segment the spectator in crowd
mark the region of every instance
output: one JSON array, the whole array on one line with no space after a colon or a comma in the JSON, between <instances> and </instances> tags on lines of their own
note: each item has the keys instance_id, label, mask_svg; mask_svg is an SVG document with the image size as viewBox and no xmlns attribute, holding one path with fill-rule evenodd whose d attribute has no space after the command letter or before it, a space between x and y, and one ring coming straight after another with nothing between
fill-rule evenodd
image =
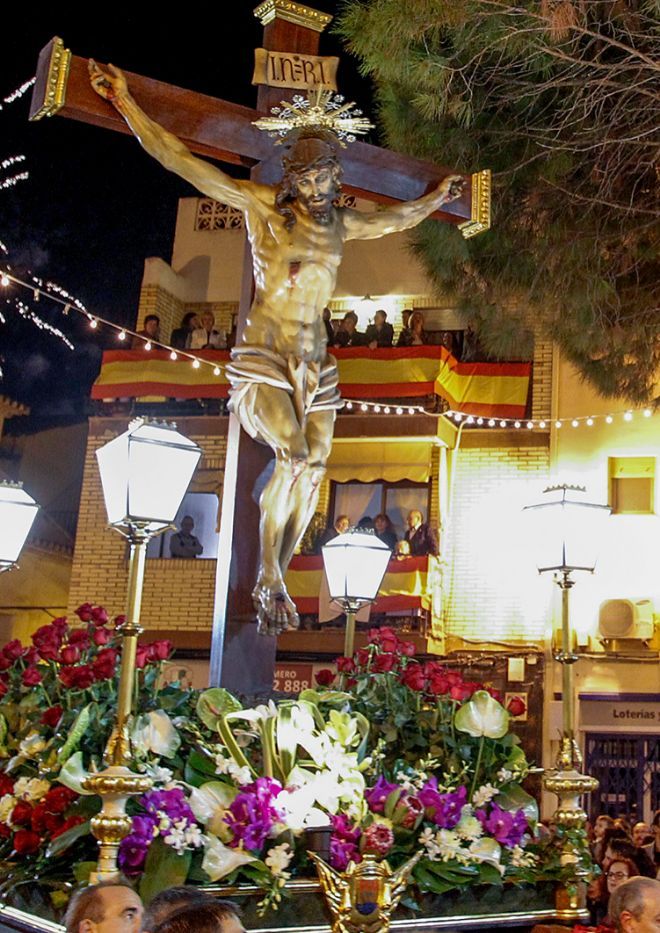
<instances>
[{"instance_id":1,"label":"spectator in crowd","mask_svg":"<svg viewBox=\"0 0 660 933\"><path fill-rule=\"evenodd\" d=\"M634 845L639 848L643 848L650 844L653 845L653 835L650 825L643 821L638 821L633 827L631 837Z\"/></svg>"},{"instance_id":2,"label":"spectator in crowd","mask_svg":"<svg viewBox=\"0 0 660 933\"><path fill-rule=\"evenodd\" d=\"M454 336L452 332L447 330L442 332L441 342L447 351L453 355L454 355Z\"/></svg>"},{"instance_id":3,"label":"spectator in crowd","mask_svg":"<svg viewBox=\"0 0 660 933\"><path fill-rule=\"evenodd\" d=\"M181 521L180 530L170 538L170 553L173 558L193 559L202 554L203 550L203 546L197 537L192 533L194 526L194 519L190 516L184 516Z\"/></svg>"},{"instance_id":4,"label":"spectator in crowd","mask_svg":"<svg viewBox=\"0 0 660 933\"><path fill-rule=\"evenodd\" d=\"M607 871L615 859L627 859L633 862L637 867L639 874L648 877L656 877L656 869L653 860L644 849L634 846L629 837L622 837L614 836L607 840L602 860L600 864L603 871ZM616 828L611 832L617 832Z\"/></svg>"},{"instance_id":5,"label":"spectator in crowd","mask_svg":"<svg viewBox=\"0 0 660 933\"><path fill-rule=\"evenodd\" d=\"M401 347L418 346L424 345L428 343L428 338L424 329L424 319L421 311L414 311L411 316L409 322L409 326L400 333L397 345Z\"/></svg>"},{"instance_id":6,"label":"spectator in crowd","mask_svg":"<svg viewBox=\"0 0 660 933\"><path fill-rule=\"evenodd\" d=\"M327 347L332 347L335 342L335 335L332 323L332 313L330 308L326 307L322 311L322 317L326 333L327 343Z\"/></svg>"},{"instance_id":7,"label":"spectator in crowd","mask_svg":"<svg viewBox=\"0 0 660 933\"><path fill-rule=\"evenodd\" d=\"M602 814L597 817L594 823L590 846L593 859L597 864L601 864L605 849L603 840L607 830L613 828L614 822L613 818L606 814Z\"/></svg>"},{"instance_id":8,"label":"spectator in crowd","mask_svg":"<svg viewBox=\"0 0 660 933\"><path fill-rule=\"evenodd\" d=\"M609 908L609 919L614 929L619 933L660 933L660 881L639 877L634 877L618 885L611 897Z\"/></svg>"},{"instance_id":9,"label":"spectator in crowd","mask_svg":"<svg viewBox=\"0 0 660 933\"><path fill-rule=\"evenodd\" d=\"M197 901L182 907L167 915L158 925L154 927L152 933L245 933L236 905L230 902L213 898L203 901Z\"/></svg>"},{"instance_id":10,"label":"spectator in crowd","mask_svg":"<svg viewBox=\"0 0 660 933\"><path fill-rule=\"evenodd\" d=\"M138 332L137 336L132 339L132 348L139 349L144 348L145 342L148 341L160 342L160 320L157 314L148 314L144 320L144 328Z\"/></svg>"},{"instance_id":11,"label":"spectator in crowd","mask_svg":"<svg viewBox=\"0 0 660 933\"><path fill-rule=\"evenodd\" d=\"M386 513L379 513L374 519L374 525L377 537L393 551L397 544L397 536L392 523L389 517Z\"/></svg>"},{"instance_id":12,"label":"spectator in crowd","mask_svg":"<svg viewBox=\"0 0 660 933\"><path fill-rule=\"evenodd\" d=\"M225 335L215 329L215 318L212 312L206 311L201 314L201 327L192 331L189 345L191 349L223 349L225 346Z\"/></svg>"},{"instance_id":13,"label":"spectator in crowd","mask_svg":"<svg viewBox=\"0 0 660 933\"><path fill-rule=\"evenodd\" d=\"M397 541L394 555L397 560L403 560L409 558L411 555L411 551L409 542L405 539Z\"/></svg>"},{"instance_id":14,"label":"spectator in crowd","mask_svg":"<svg viewBox=\"0 0 660 933\"><path fill-rule=\"evenodd\" d=\"M320 537L318 547L319 549L339 535L347 532L351 525L350 519L348 515L342 514L337 516L332 527L329 526Z\"/></svg>"},{"instance_id":15,"label":"spectator in crowd","mask_svg":"<svg viewBox=\"0 0 660 933\"><path fill-rule=\"evenodd\" d=\"M405 346L409 345L405 341L407 340L410 333L409 322L413 312L411 309L404 309L402 312L402 328L397 342L397 346Z\"/></svg>"},{"instance_id":16,"label":"spectator in crowd","mask_svg":"<svg viewBox=\"0 0 660 933\"><path fill-rule=\"evenodd\" d=\"M374 319L374 323L368 326L365 335L365 340L370 349L389 347L393 346L393 339L394 333L393 326L387 322L387 312L381 309L375 312Z\"/></svg>"},{"instance_id":17,"label":"spectator in crowd","mask_svg":"<svg viewBox=\"0 0 660 933\"><path fill-rule=\"evenodd\" d=\"M405 540L409 542L412 556L418 556L433 555L437 556L438 552L438 542L435 533L428 524L423 522L423 518L422 513L418 510L412 510L408 513L407 520L408 527L405 533Z\"/></svg>"},{"instance_id":18,"label":"spectator in crowd","mask_svg":"<svg viewBox=\"0 0 660 933\"><path fill-rule=\"evenodd\" d=\"M335 336L335 341L334 345L340 347L359 347L364 346L365 340L365 335L357 330L357 315L353 312L347 312L344 316L339 329Z\"/></svg>"},{"instance_id":19,"label":"spectator in crowd","mask_svg":"<svg viewBox=\"0 0 660 933\"><path fill-rule=\"evenodd\" d=\"M172 331L170 342L171 346L177 349L185 349L189 344L192 332L201 326L198 315L194 312L187 312L183 317L180 326Z\"/></svg>"},{"instance_id":20,"label":"spectator in crowd","mask_svg":"<svg viewBox=\"0 0 660 933\"><path fill-rule=\"evenodd\" d=\"M618 886L631 878L640 876L636 866L628 859L617 859L598 880L600 894L591 909L591 921L596 925L601 923L607 927L614 928L609 912L609 906L610 898Z\"/></svg>"},{"instance_id":21,"label":"spectator in crowd","mask_svg":"<svg viewBox=\"0 0 660 933\"><path fill-rule=\"evenodd\" d=\"M654 838L654 843L652 852L652 856L655 864L660 870L660 810L657 810L655 813L651 823L651 827Z\"/></svg>"},{"instance_id":22,"label":"spectator in crowd","mask_svg":"<svg viewBox=\"0 0 660 933\"><path fill-rule=\"evenodd\" d=\"M357 530L371 532L375 531L374 521L370 516L366 515L361 518L358 522L357 526Z\"/></svg>"},{"instance_id":23,"label":"spectator in crowd","mask_svg":"<svg viewBox=\"0 0 660 933\"><path fill-rule=\"evenodd\" d=\"M222 923L223 933L239 933L243 929L240 920L240 914L236 905L229 901L220 900L197 887L184 885L168 888L158 893L150 902L143 915L141 933L151 933L172 915L183 909L211 904L220 907L222 917L226 917L227 923Z\"/></svg>"},{"instance_id":24,"label":"spectator in crowd","mask_svg":"<svg viewBox=\"0 0 660 933\"><path fill-rule=\"evenodd\" d=\"M68 906L64 922L67 933L139 933L143 910L140 897L127 882L118 880L101 882L74 892Z\"/></svg>"}]
</instances>

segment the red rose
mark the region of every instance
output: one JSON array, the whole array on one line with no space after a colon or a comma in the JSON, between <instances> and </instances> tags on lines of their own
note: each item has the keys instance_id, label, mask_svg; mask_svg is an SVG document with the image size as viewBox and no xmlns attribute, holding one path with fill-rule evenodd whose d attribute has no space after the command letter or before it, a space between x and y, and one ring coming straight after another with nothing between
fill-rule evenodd
<instances>
[{"instance_id":1,"label":"red rose","mask_svg":"<svg viewBox=\"0 0 660 933\"><path fill-rule=\"evenodd\" d=\"M108 621L109 617L107 612L104 608L99 606L92 609L91 620L94 625L98 627L105 625Z\"/></svg>"},{"instance_id":2,"label":"red rose","mask_svg":"<svg viewBox=\"0 0 660 933\"><path fill-rule=\"evenodd\" d=\"M364 648L360 648L354 655L357 667L366 667L370 660L370 652Z\"/></svg>"},{"instance_id":3,"label":"red rose","mask_svg":"<svg viewBox=\"0 0 660 933\"><path fill-rule=\"evenodd\" d=\"M152 662L163 661L169 658L173 650L172 642L168 640L161 640L159 641L155 641L148 646L149 650L148 660Z\"/></svg>"},{"instance_id":4,"label":"red rose","mask_svg":"<svg viewBox=\"0 0 660 933\"><path fill-rule=\"evenodd\" d=\"M370 634L374 643L378 645L383 652L394 652L398 649L399 640L394 630L390 627L383 627L379 629L372 629Z\"/></svg>"},{"instance_id":5,"label":"red rose","mask_svg":"<svg viewBox=\"0 0 660 933\"><path fill-rule=\"evenodd\" d=\"M51 626L56 630L59 635L63 637L66 632L68 628L68 624L67 617L58 617L51 622Z\"/></svg>"},{"instance_id":6,"label":"red rose","mask_svg":"<svg viewBox=\"0 0 660 933\"><path fill-rule=\"evenodd\" d=\"M136 652L136 659L135 664L138 669L143 669L146 665L149 658L150 646L142 645L138 645Z\"/></svg>"},{"instance_id":7,"label":"red rose","mask_svg":"<svg viewBox=\"0 0 660 933\"><path fill-rule=\"evenodd\" d=\"M436 696L444 695L449 693L450 687L446 675L441 671L436 671L430 675L428 686L428 691Z\"/></svg>"},{"instance_id":8,"label":"red rose","mask_svg":"<svg viewBox=\"0 0 660 933\"><path fill-rule=\"evenodd\" d=\"M33 643L36 648L40 658L44 660L56 660L61 642L61 637L57 630L51 625L40 627L32 636Z\"/></svg>"},{"instance_id":9,"label":"red rose","mask_svg":"<svg viewBox=\"0 0 660 933\"><path fill-rule=\"evenodd\" d=\"M4 795L13 793L14 782L8 775L4 773L0 773L0 797L4 796Z\"/></svg>"},{"instance_id":10,"label":"red rose","mask_svg":"<svg viewBox=\"0 0 660 933\"><path fill-rule=\"evenodd\" d=\"M38 659L38 654L36 648L32 646L26 650L23 656L23 659L26 665L31 666L35 665Z\"/></svg>"},{"instance_id":11,"label":"red rose","mask_svg":"<svg viewBox=\"0 0 660 933\"><path fill-rule=\"evenodd\" d=\"M90 642L89 640L89 636L86 630L82 629L77 629L69 633L69 645L75 645L81 649L79 650L84 650L89 647Z\"/></svg>"},{"instance_id":12,"label":"red rose","mask_svg":"<svg viewBox=\"0 0 660 933\"><path fill-rule=\"evenodd\" d=\"M6 671L12 667L14 662L8 658L3 654L0 653L0 671Z\"/></svg>"},{"instance_id":13,"label":"red rose","mask_svg":"<svg viewBox=\"0 0 660 933\"><path fill-rule=\"evenodd\" d=\"M383 654L375 657L373 665L373 670L377 672L390 672L396 665L397 660L395 654Z\"/></svg>"},{"instance_id":14,"label":"red rose","mask_svg":"<svg viewBox=\"0 0 660 933\"><path fill-rule=\"evenodd\" d=\"M86 622L91 622L94 608L91 603L84 603L75 610L75 614L78 616L81 621Z\"/></svg>"},{"instance_id":15,"label":"red rose","mask_svg":"<svg viewBox=\"0 0 660 933\"><path fill-rule=\"evenodd\" d=\"M56 838L63 833L75 826L84 822L84 818L81 816L71 816L62 822L59 828L52 832L52 839Z\"/></svg>"},{"instance_id":16,"label":"red rose","mask_svg":"<svg viewBox=\"0 0 660 933\"><path fill-rule=\"evenodd\" d=\"M401 677L401 682L414 691L422 691L425 686L425 678L422 666L417 663L412 663L407 666Z\"/></svg>"},{"instance_id":17,"label":"red rose","mask_svg":"<svg viewBox=\"0 0 660 933\"><path fill-rule=\"evenodd\" d=\"M43 823L46 832L51 835L56 835L64 822L63 817L59 814L50 813L46 811L43 817Z\"/></svg>"},{"instance_id":18,"label":"red rose","mask_svg":"<svg viewBox=\"0 0 660 933\"><path fill-rule=\"evenodd\" d=\"M28 825L31 821L33 809L32 805L26 801L19 800L16 804L11 814L10 820L13 825Z\"/></svg>"},{"instance_id":19,"label":"red rose","mask_svg":"<svg viewBox=\"0 0 660 933\"><path fill-rule=\"evenodd\" d=\"M126 614L120 614L115 617L114 622L115 628L121 628L125 624L126 620Z\"/></svg>"},{"instance_id":20,"label":"red rose","mask_svg":"<svg viewBox=\"0 0 660 933\"><path fill-rule=\"evenodd\" d=\"M63 647L60 652L60 660L63 665L72 665L77 663L80 659L81 654L80 649L77 645L68 644Z\"/></svg>"},{"instance_id":21,"label":"red rose","mask_svg":"<svg viewBox=\"0 0 660 933\"><path fill-rule=\"evenodd\" d=\"M41 802L34 806L31 817L31 829L35 832L42 834L45 830L46 826L45 825L46 809L44 804Z\"/></svg>"},{"instance_id":22,"label":"red rose","mask_svg":"<svg viewBox=\"0 0 660 933\"><path fill-rule=\"evenodd\" d=\"M507 706L507 710L511 715L515 717L523 715L526 711L527 707L523 699L519 695L511 698Z\"/></svg>"},{"instance_id":23,"label":"red rose","mask_svg":"<svg viewBox=\"0 0 660 933\"><path fill-rule=\"evenodd\" d=\"M501 704L503 704L504 700L503 694L500 691L493 687L485 687L486 692L494 699Z\"/></svg>"},{"instance_id":24,"label":"red rose","mask_svg":"<svg viewBox=\"0 0 660 933\"><path fill-rule=\"evenodd\" d=\"M67 667L62 669L59 674L60 680L64 686L68 688L81 690L89 688L95 682L95 677L92 668L88 665L81 665L76 667Z\"/></svg>"},{"instance_id":25,"label":"red rose","mask_svg":"<svg viewBox=\"0 0 660 933\"><path fill-rule=\"evenodd\" d=\"M355 671L355 664L352 658L346 657L338 657L336 661L338 671L344 673L351 673Z\"/></svg>"},{"instance_id":26,"label":"red rose","mask_svg":"<svg viewBox=\"0 0 660 933\"><path fill-rule=\"evenodd\" d=\"M316 673L315 678L318 685L323 686L330 686L333 682L335 678L335 675L333 671L329 669L322 669Z\"/></svg>"},{"instance_id":27,"label":"red rose","mask_svg":"<svg viewBox=\"0 0 660 933\"><path fill-rule=\"evenodd\" d=\"M37 686L43 679L42 675L36 667L28 667L23 671L22 678L22 682L24 686Z\"/></svg>"},{"instance_id":28,"label":"red rose","mask_svg":"<svg viewBox=\"0 0 660 933\"><path fill-rule=\"evenodd\" d=\"M57 785L50 788L50 789L42 800L47 811L52 814L63 814L78 796L75 792L64 786Z\"/></svg>"},{"instance_id":29,"label":"red rose","mask_svg":"<svg viewBox=\"0 0 660 933\"><path fill-rule=\"evenodd\" d=\"M0 681L0 697L1 697L5 696L9 689L7 683L3 681Z\"/></svg>"},{"instance_id":30,"label":"red rose","mask_svg":"<svg viewBox=\"0 0 660 933\"><path fill-rule=\"evenodd\" d=\"M11 834L11 830L8 825L4 823L0 823L0 838L8 838Z\"/></svg>"},{"instance_id":31,"label":"red rose","mask_svg":"<svg viewBox=\"0 0 660 933\"><path fill-rule=\"evenodd\" d=\"M4 646L2 650L3 655L9 660L13 662L22 657L26 650L19 639L13 639Z\"/></svg>"},{"instance_id":32,"label":"red rose","mask_svg":"<svg viewBox=\"0 0 660 933\"><path fill-rule=\"evenodd\" d=\"M49 708L42 714L40 722L54 729L58 725L63 713L63 709L60 705L56 705Z\"/></svg>"},{"instance_id":33,"label":"red rose","mask_svg":"<svg viewBox=\"0 0 660 933\"><path fill-rule=\"evenodd\" d=\"M466 683L454 684L450 689L449 694L452 699L462 702L470 697L474 691L473 690L471 685Z\"/></svg>"},{"instance_id":34,"label":"red rose","mask_svg":"<svg viewBox=\"0 0 660 933\"><path fill-rule=\"evenodd\" d=\"M22 855L28 855L33 854L38 851L41 841L39 834L30 830L19 830L14 834L13 845L17 854Z\"/></svg>"},{"instance_id":35,"label":"red rose","mask_svg":"<svg viewBox=\"0 0 660 933\"><path fill-rule=\"evenodd\" d=\"M105 648L100 651L92 663L92 669L97 680L105 680L113 676L115 672L117 661L117 650L110 648Z\"/></svg>"},{"instance_id":36,"label":"red rose","mask_svg":"<svg viewBox=\"0 0 660 933\"><path fill-rule=\"evenodd\" d=\"M398 648L399 653L405 656L409 657L413 657L416 652L416 648L415 643L406 641L400 641Z\"/></svg>"},{"instance_id":37,"label":"red rose","mask_svg":"<svg viewBox=\"0 0 660 933\"><path fill-rule=\"evenodd\" d=\"M451 686L460 685L462 682L462 678L460 674L449 670L446 674L447 679Z\"/></svg>"},{"instance_id":38,"label":"red rose","mask_svg":"<svg viewBox=\"0 0 660 933\"><path fill-rule=\"evenodd\" d=\"M95 645L99 646L103 646L107 644L111 640L112 636L108 630L104 628L98 628L93 631L92 635L92 639Z\"/></svg>"}]
</instances>

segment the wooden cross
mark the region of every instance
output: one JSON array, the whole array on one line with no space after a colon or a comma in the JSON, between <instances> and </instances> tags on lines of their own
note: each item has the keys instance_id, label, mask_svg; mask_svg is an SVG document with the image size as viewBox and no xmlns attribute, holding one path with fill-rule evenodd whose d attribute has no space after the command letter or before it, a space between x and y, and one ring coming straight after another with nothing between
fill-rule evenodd
<instances>
[{"instance_id":1,"label":"wooden cross","mask_svg":"<svg viewBox=\"0 0 660 933\"><path fill-rule=\"evenodd\" d=\"M247 436L232 414L229 426L217 568L210 682L244 693L262 693L271 690L275 663L276 639L256 635L256 626L244 624L255 618L250 597L257 570L259 509L252 492L271 455L270 451ZM145 113L184 142L194 153L250 168L252 179L271 184L280 179L280 154L266 134L254 127L253 122L293 93L260 85L255 110L127 72L129 90ZM90 88L87 58L73 56L56 37L40 53L29 119L57 114L124 133L130 132L122 117ZM342 153L344 192L384 204L421 197L448 175L461 173L358 141ZM320 34L332 17L289 0L266 0L254 11L264 25L263 48L270 51L317 55ZM464 195L432 216L458 226L466 237L488 229L490 221L490 176L487 169L470 177ZM238 327L239 336L251 303L252 275L249 259L245 263Z\"/></svg>"}]
</instances>

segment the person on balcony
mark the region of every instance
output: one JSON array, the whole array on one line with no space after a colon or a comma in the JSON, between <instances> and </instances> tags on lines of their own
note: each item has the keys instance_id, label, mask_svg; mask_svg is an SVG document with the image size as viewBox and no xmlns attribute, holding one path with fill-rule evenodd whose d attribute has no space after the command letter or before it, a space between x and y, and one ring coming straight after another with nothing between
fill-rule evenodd
<instances>
[{"instance_id":1,"label":"person on balcony","mask_svg":"<svg viewBox=\"0 0 660 933\"><path fill-rule=\"evenodd\" d=\"M367 327L365 338L367 344L371 350L378 348L392 347L394 334L393 326L387 322L387 312L381 309L375 312L374 319L374 323Z\"/></svg>"},{"instance_id":2,"label":"person on balcony","mask_svg":"<svg viewBox=\"0 0 660 933\"><path fill-rule=\"evenodd\" d=\"M412 510L408 513L407 520L408 527L405 533L405 539L410 545L411 555L416 557L430 555L437 556L439 552L437 536L428 523L424 523L422 513L418 510Z\"/></svg>"},{"instance_id":3,"label":"person on balcony","mask_svg":"<svg viewBox=\"0 0 660 933\"><path fill-rule=\"evenodd\" d=\"M180 530L170 538L170 553L173 558L194 559L203 553L203 546L197 537L192 533L194 526L194 519L190 516L184 516L181 521Z\"/></svg>"},{"instance_id":4,"label":"person on balcony","mask_svg":"<svg viewBox=\"0 0 660 933\"><path fill-rule=\"evenodd\" d=\"M144 326L132 340L132 349L143 349L146 342L153 341L160 342L160 318L154 314L148 314L144 320Z\"/></svg>"},{"instance_id":5,"label":"person on balcony","mask_svg":"<svg viewBox=\"0 0 660 933\"><path fill-rule=\"evenodd\" d=\"M397 344L397 346L401 347L420 346L428 344L429 340L424 328L424 319L421 311L414 311L410 318L409 327L401 331Z\"/></svg>"},{"instance_id":6,"label":"person on balcony","mask_svg":"<svg viewBox=\"0 0 660 933\"><path fill-rule=\"evenodd\" d=\"M191 335L190 344L190 349L225 349L225 335L219 331L215 329L215 318L212 312L206 311L201 314L201 327L193 331Z\"/></svg>"},{"instance_id":7,"label":"person on balcony","mask_svg":"<svg viewBox=\"0 0 660 933\"><path fill-rule=\"evenodd\" d=\"M332 322L332 313L330 307L325 307L323 310L322 315L327 341L327 346L330 347L334 346L335 342L335 334Z\"/></svg>"},{"instance_id":8,"label":"person on balcony","mask_svg":"<svg viewBox=\"0 0 660 933\"><path fill-rule=\"evenodd\" d=\"M392 522L386 513L380 513L374 517L374 525L376 536L394 552L397 544L397 536Z\"/></svg>"},{"instance_id":9,"label":"person on balcony","mask_svg":"<svg viewBox=\"0 0 660 933\"><path fill-rule=\"evenodd\" d=\"M189 346L192 332L202 326L198 315L194 312L187 312L183 317L180 326L172 331L170 340L171 346L177 349L184 349Z\"/></svg>"},{"instance_id":10,"label":"person on balcony","mask_svg":"<svg viewBox=\"0 0 660 933\"><path fill-rule=\"evenodd\" d=\"M327 527L324 532L320 535L317 546L319 553L324 545L338 536L347 532L351 525L349 516L343 514L336 517L333 527Z\"/></svg>"},{"instance_id":11,"label":"person on balcony","mask_svg":"<svg viewBox=\"0 0 660 933\"><path fill-rule=\"evenodd\" d=\"M335 346L343 348L348 347L361 347L365 345L365 335L356 329L358 320L355 312L350 311L345 314L340 326L339 330L335 336Z\"/></svg>"}]
</instances>

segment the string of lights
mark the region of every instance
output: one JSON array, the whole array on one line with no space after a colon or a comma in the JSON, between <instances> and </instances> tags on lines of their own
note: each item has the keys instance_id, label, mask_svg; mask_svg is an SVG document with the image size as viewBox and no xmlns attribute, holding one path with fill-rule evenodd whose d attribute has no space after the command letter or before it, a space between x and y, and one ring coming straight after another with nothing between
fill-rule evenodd
<instances>
[{"instance_id":1,"label":"string of lights","mask_svg":"<svg viewBox=\"0 0 660 933\"><path fill-rule=\"evenodd\" d=\"M33 86L36 80L36 76L33 77L24 82L21 86L17 88L3 99L3 103L8 104L12 103L24 95L29 88ZM0 103L0 110L3 110L2 106Z\"/></svg>"}]
</instances>

